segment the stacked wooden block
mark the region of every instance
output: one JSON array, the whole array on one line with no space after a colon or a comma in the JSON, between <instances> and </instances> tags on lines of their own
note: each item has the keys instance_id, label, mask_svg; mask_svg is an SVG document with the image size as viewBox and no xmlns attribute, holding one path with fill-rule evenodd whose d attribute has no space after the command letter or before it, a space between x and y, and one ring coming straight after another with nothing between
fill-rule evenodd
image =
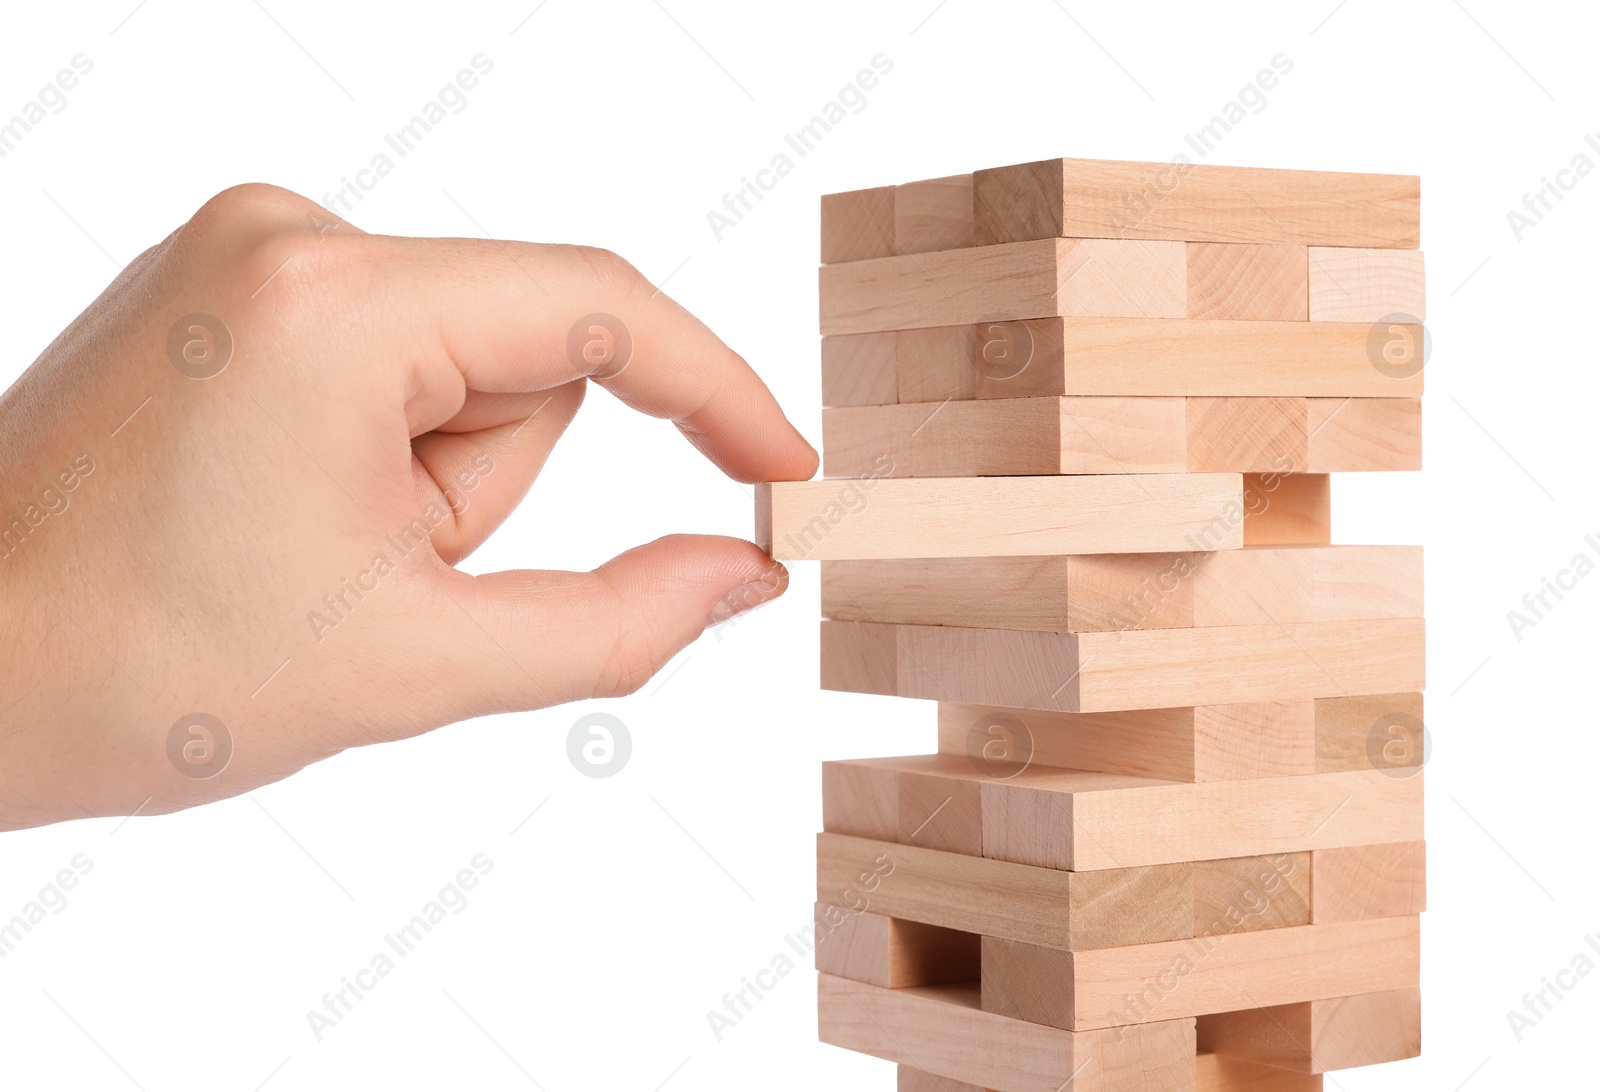
<instances>
[{"instance_id":1,"label":"stacked wooden block","mask_svg":"<svg viewBox=\"0 0 1600 1092\"><path fill-rule=\"evenodd\" d=\"M824 198L821 283L825 480L761 487L757 531L776 558L822 561L824 688L938 701L938 754L826 763L818 856L817 955L822 1039L899 1063L901 1091L1319 1090L1323 1071L1411 1057L1420 1051L1419 916L1423 906L1422 556L1417 547L1330 545L1329 473L1419 468L1423 298L1417 178L1056 159Z\"/></svg>"}]
</instances>

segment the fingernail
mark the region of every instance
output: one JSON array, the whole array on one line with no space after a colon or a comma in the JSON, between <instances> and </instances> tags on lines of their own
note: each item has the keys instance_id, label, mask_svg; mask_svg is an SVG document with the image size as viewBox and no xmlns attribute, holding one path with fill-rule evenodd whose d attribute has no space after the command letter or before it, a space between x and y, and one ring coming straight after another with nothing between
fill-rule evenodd
<instances>
[{"instance_id":1,"label":"fingernail","mask_svg":"<svg viewBox=\"0 0 1600 1092\"><path fill-rule=\"evenodd\" d=\"M709 625L716 625L748 612L780 596L787 587L789 575L787 570L782 564L776 562L755 579L728 592L710 612Z\"/></svg>"}]
</instances>

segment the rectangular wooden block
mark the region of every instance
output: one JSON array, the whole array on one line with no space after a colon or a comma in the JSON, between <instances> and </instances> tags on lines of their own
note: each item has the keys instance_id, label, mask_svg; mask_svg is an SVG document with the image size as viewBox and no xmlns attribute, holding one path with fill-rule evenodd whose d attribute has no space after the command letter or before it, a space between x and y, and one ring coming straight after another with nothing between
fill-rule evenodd
<instances>
[{"instance_id":1,"label":"rectangular wooden block","mask_svg":"<svg viewBox=\"0 0 1600 1092\"><path fill-rule=\"evenodd\" d=\"M823 406L854 406L889 404L899 401L896 373L897 352L895 332L879 332L823 339L821 347L822 401Z\"/></svg>"},{"instance_id":2,"label":"rectangular wooden block","mask_svg":"<svg viewBox=\"0 0 1600 1092\"><path fill-rule=\"evenodd\" d=\"M1011 780L988 782L981 788L984 855L1011 862L1079 871L1419 840L1422 836L1422 778L1396 779L1375 771L1190 784L1107 782L1113 775L1032 768Z\"/></svg>"},{"instance_id":3,"label":"rectangular wooden block","mask_svg":"<svg viewBox=\"0 0 1600 1092\"><path fill-rule=\"evenodd\" d=\"M1425 318L1424 262L1421 250L1310 247L1309 255L1309 308L1311 321L1361 322L1374 323L1395 315L1408 316L1397 321L1422 322Z\"/></svg>"},{"instance_id":4,"label":"rectangular wooden block","mask_svg":"<svg viewBox=\"0 0 1600 1092\"><path fill-rule=\"evenodd\" d=\"M1323 1092L1324 1085L1322 1075L1300 1074L1225 1055L1202 1053L1196 1059L1196 1092Z\"/></svg>"},{"instance_id":5,"label":"rectangular wooden block","mask_svg":"<svg viewBox=\"0 0 1600 1092\"><path fill-rule=\"evenodd\" d=\"M1241 521L1244 544L1248 546L1284 545L1317 545L1331 543L1331 482L1328 474L1266 474L1244 476L1244 513Z\"/></svg>"},{"instance_id":6,"label":"rectangular wooden block","mask_svg":"<svg viewBox=\"0 0 1600 1092\"><path fill-rule=\"evenodd\" d=\"M1248 931L1124 948L1065 952L998 938L984 938L982 946L982 1003L984 1011L1018 1020L1081 1031L1224 1012L1408 988L1417 984L1420 967L1420 920L1414 917Z\"/></svg>"},{"instance_id":7,"label":"rectangular wooden block","mask_svg":"<svg viewBox=\"0 0 1600 1092\"><path fill-rule=\"evenodd\" d=\"M1199 1049L1306 1074L1314 1074L1412 1058L1421 1052L1421 991L1414 985L1405 988L1202 1016L1197 1022Z\"/></svg>"},{"instance_id":8,"label":"rectangular wooden block","mask_svg":"<svg viewBox=\"0 0 1600 1092\"><path fill-rule=\"evenodd\" d=\"M1241 550L1198 555L1193 577L1194 626L1250 625L1277 622L1329 621L1387 618L1419 618L1423 616L1423 558L1421 546L1250 546Z\"/></svg>"},{"instance_id":9,"label":"rectangular wooden block","mask_svg":"<svg viewBox=\"0 0 1600 1092\"><path fill-rule=\"evenodd\" d=\"M1194 1087L1195 1047L1193 1020L1179 1018L1123 1029L1070 1032L1009 1019L982 1011L974 985L936 986L891 990L824 974L819 976L819 1037L825 1042L1003 1092L1059 1092L1069 1084L1073 1092L1190 1092Z\"/></svg>"},{"instance_id":10,"label":"rectangular wooden block","mask_svg":"<svg viewBox=\"0 0 1600 1092\"><path fill-rule=\"evenodd\" d=\"M1415 398L1358 398L1344 399L1308 398L1308 438L1304 470L1316 473L1339 471L1418 470L1422 467L1421 401Z\"/></svg>"},{"instance_id":11,"label":"rectangular wooden block","mask_svg":"<svg viewBox=\"0 0 1600 1092\"><path fill-rule=\"evenodd\" d=\"M1311 852L1262 855L1197 862L1195 866L1195 937L1206 937L1246 930L1274 929L1312 924L1311 900L1314 878Z\"/></svg>"},{"instance_id":12,"label":"rectangular wooden block","mask_svg":"<svg viewBox=\"0 0 1600 1092\"><path fill-rule=\"evenodd\" d=\"M1316 703L1316 763L1318 772L1334 772L1350 770L1380 769L1395 775L1403 775L1412 769L1420 770L1425 757L1423 730L1424 703L1422 694L1413 692L1320 698Z\"/></svg>"},{"instance_id":13,"label":"rectangular wooden block","mask_svg":"<svg viewBox=\"0 0 1600 1092\"><path fill-rule=\"evenodd\" d=\"M902 253L918 253L966 248L974 245L973 200L973 177L969 174L903 184L895 188L894 209L894 235Z\"/></svg>"},{"instance_id":14,"label":"rectangular wooden block","mask_svg":"<svg viewBox=\"0 0 1600 1092\"><path fill-rule=\"evenodd\" d=\"M876 680L893 678L892 692L897 696L1065 712L1086 712L1305 699L1348 694L1386 693L1422 689L1424 672L1422 619L1376 619L1372 620L1078 633L900 625L881 627L892 631L893 665L887 644L877 642L881 660L861 667ZM876 623L822 622L823 659L836 659L840 647L855 648L861 643L851 628Z\"/></svg>"},{"instance_id":15,"label":"rectangular wooden block","mask_svg":"<svg viewBox=\"0 0 1600 1092\"><path fill-rule=\"evenodd\" d=\"M1293 776L1315 772L1313 705L1312 701L1255 703L1089 713L1071 713L1010 709L954 702L939 703L939 751L950 755L982 753L985 747L1028 757L1037 766L1083 770L1188 782Z\"/></svg>"},{"instance_id":16,"label":"rectangular wooden block","mask_svg":"<svg viewBox=\"0 0 1600 1092\"><path fill-rule=\"evenodd\" d=\"M897 1092L993 1092L967 1082L957 1081L942 1075L931 1074L913 1065L902 1064L897 1067Z\"/></svg>"},{"instance_id":17,"label":"rectangular wooden block","mask_svg":"<svg viewBox=\"0 0 1600 1092\"><path fill-rule=\"evenodd\" d=\"M817 841L818 899L847 908L981 935L1004 936L1068 950L1119 946L1192 936L1195 899L1192 865L1183 863L1079 873L956 854L892 842L822 832Z\"/></svg>"},{"instance_id":18,"label":"rectangular wooden block","mask_svg":"<svg viewBox=\"0 0 1600 1092\"><path fill-rule=\"evenodd\" d=\"M1242 544L1244 520L1231 517L1244 509L1240 477L1224 474L919 479L874 478L757 484L756 541L780 560L1044 555L1078 553L1145 553L1197 548L1230 550Z\"/></svg>"},{"instance_id":19,"label":"rectangular wooden block","mask_svg":"<svg viewBox=\"0 0 1600 1092\"><path fill-rule=\"evenodd\" d=\"M977 935L818 902L816 909L816 933L815 962L817 971L889 988L978 981L979 974L979 939Z\"/></svg>"},{"instance_id":20,"label":"rectangular wooden block","mask_svg":"<svg viewBox=\"0 0 1600 1092\"><path fill-rule=\"evenodd\" d=\"M1017 345L1017 356L1008 362L1000 349L988 350L1003 361L977 368L976 395L980 398L1038 397L1050 395L1256 397L1414 398L1423 394L1422 368L1402 376L1370 347L1372 324L1251 320L1108 317L1046 317L1047 311L1026 324L995 316L980 334L978 345ZM1421 327L1407 327L1417 341L1421 345Z\"/></svg>"},{"instance_id":21,"label":"rectangular wooden block","mask_svg":"<svg viewBox=\"0 0 1600 1092\"><path fill-rule=\"evenodd\" d=\"M893 696L897 695L899 651L896 645L895 630L891 627L866 623L848 631L839 630L834 632L831 640L825 640L820 653L820 686L825 690Z\"/></svg>"},{"instance_id":22,"label":"rectangular wooden block","mask_svg":"<svg viewBox=\"0 0 1600 1092\"><path fill-rule=\"evenodd\" d=\"M1312 854L1312 921L1317 923L1409 916L1421 913L1426 907L1425 845L1419 841L1319 850Z\"/></svg>"},{"instance_id":23,"label":"rectangular wooden block","mask_svg":"<svg viewBox=\"0 0 1600 1092\"><path fill-rule=\"evenodd\" d=\"M821 258L823 262L846 262L890 256L898 253L893 234L895 226L895 186L824 195L821 199Z\"/></svg>"},{"instance_id":24,"label":"rectangular wooden block","mask_svg":"<svg viewBox=\"0 0 1600 1092\"><path fill-rule=\"evenodd\" d=\"M1308 317L1308 249L1296 244L1251 244L1204 242L1187 243L1188 318L1246 319L1306 321Z\"/></svg>"},{"instance_id":25,"label":"rectangular wooden block","mask_svg":"<svg viewBox=\"0 0 1600 1092\"><path fill-rule=\"evenodd\" d=\"M1187 163L1144 163L1095 160L1055 159L974 172L975 239L978 245L1053 237L1181 240L1347 247L1416 248L1420 237L1420 183L1417 177L1232 167Z\"/></svg>"},{"instance_id":26,"label":"rectangular wooden block","mask_svg":"<svg viewBox=\"0 0 1600 1092\"><path fill-rule=\"evenodd\" d=\"M1154 318L1183 318L1187 305L1184 250L1181 243L1138 241L1053 239L877 258L822 266L819 271L821 333L832 335L1056 316Z\"/></svg>"},{"instance_id":27,"label":"rectangular wooden block","mask_svg":"<svg viewBox=\"0 0 1600 1092\"><path fill-rule=\"evenodd\" d=\"M969 325L943 328L903 330L895 332L898 402L914 404L927 404L930 415L934 406L952 400L970 400L975 398L976 378L971 362L975 351L975 329ZM879 446L878 450L894 453L898 448Z\"/></svg>"}]
</instances>

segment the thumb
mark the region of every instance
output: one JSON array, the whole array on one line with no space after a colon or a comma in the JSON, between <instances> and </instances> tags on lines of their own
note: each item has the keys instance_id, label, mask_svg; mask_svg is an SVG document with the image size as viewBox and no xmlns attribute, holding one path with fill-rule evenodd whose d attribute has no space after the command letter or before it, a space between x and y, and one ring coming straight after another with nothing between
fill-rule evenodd
<instances>
[{"instance_id":1,"label":"thumb","mask_svg":"<svg viewBox=\"0 0 1600 1092\"><path fill-rule=\"evenodd\" d=\"M520 570L473 577L450 569L444 574L446 594L456 602L458 625L431 626L430 673L442 702L441 723L495 712L534 709L582 699L633 693L707 628L778 597L787 588L788 571L749 541L717 536L673 535L627 551L590 573Z\"/></svg>"}]
</instances>

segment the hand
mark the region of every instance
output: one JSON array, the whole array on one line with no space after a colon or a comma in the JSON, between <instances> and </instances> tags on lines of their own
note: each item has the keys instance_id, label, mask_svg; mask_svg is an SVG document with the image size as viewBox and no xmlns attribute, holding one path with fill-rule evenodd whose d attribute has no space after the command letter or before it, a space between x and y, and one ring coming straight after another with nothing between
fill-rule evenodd
<instances>
[{"instance_id":1,"label":"hand","mask_svg":"<svg viewBox=\"0 0 1600 1092\"><path fill-rule=\"evenodd\" d=\"M673 420L688 440L726 473L745 482L809 478L818 459L742 359L614 254L580 247L372 236L355 230L305 198L267 186L244 186L221 193L164 242L140 256L38 359L0 401L0 829L89 816L161 813L248 791L352 746L408 737L463 718L633 691L710 623L781 594L787 573L751 543L721 537L673 536L632 550L591 572L514 571L475 577L451 568L481 543L521 500L593 382L641 412Z\"/></svg>"}]
</instances>

